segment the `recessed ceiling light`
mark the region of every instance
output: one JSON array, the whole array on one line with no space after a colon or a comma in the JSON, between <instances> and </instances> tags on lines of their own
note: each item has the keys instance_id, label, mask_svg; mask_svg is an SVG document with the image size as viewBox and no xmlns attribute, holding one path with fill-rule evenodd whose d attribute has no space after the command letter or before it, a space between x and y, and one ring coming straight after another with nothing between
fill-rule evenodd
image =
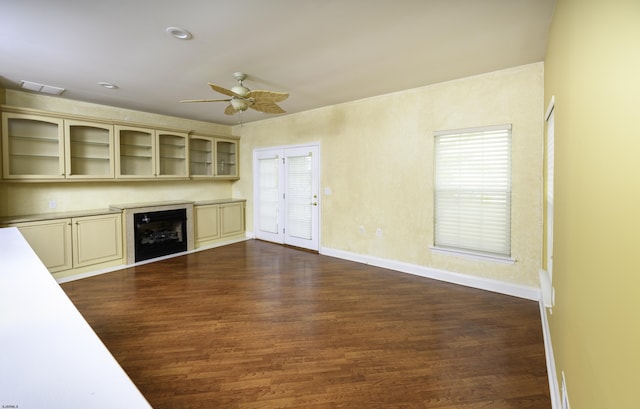
<instances>
[{"instance_id":1,"label":"recessed ceiling light","mask_svg":"<svg viewBox=\"0 0 640 409\"><path fill-rule=\"evenodd\" d=\"M192 34L188 31L184 29L177 27L167 27L165 30L167 33L175 38L182 40L188 40L192 38Z\"/></svg>"},{"instance_id":2,"label":"recessed ceiling light","mask_svg":"<svg viewBox=\"0 0 640 409\"><path fill-rule=\"evenodd\" d=\"M98 82L97 84L105 88L110 89L116 89L119 87L114 84L107 82Z\"/></svg>"}]
</instances>

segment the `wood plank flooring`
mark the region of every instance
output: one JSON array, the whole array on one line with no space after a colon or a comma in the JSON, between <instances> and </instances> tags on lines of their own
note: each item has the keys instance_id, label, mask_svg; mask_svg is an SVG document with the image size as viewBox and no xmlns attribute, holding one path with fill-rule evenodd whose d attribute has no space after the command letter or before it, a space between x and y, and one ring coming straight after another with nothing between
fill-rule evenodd
<instances>
[{"instance_id":1,"label":"wood plank flooring","mask_svg":"<svg viewBox=\"0 0 640 409\"><path fill-rule=\"evenodd\" d=\"M255 240L251 240L63 284L64 290L154 408L465 408L551 408L538 303L444 283Z\"/></svg>"}]
</instances>

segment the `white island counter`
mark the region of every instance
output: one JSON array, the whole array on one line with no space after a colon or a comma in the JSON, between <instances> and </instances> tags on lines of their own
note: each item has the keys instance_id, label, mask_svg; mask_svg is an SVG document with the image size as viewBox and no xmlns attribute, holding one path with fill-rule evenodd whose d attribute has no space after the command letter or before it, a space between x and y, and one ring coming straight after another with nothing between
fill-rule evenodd
<instances>
[{"instance_id":1,"label":"white island counter","mask_svg":"<svg viewBox=\"0 0 640 409\"><path fill-rule=\"evenodd\" d=\"M36 409L57 408L71 409L108 408L152 408L106 348L26 242L16 228L0 228L0 408Z\"/></svg>"}]
</instances>

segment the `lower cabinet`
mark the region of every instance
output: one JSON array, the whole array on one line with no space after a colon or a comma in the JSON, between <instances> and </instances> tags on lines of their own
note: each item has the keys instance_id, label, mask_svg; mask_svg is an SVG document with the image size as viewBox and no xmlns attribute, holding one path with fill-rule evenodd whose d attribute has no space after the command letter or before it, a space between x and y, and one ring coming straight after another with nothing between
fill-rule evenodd
<instances>
[{"instance_id":1,"label":"lower cabinet","mask_svg":"<svg viewBox=\"0 0 640 409\"><path fill-rule=\"evenodd\" d=\"M75 268L102 263L114 260L121 260L123 256L122 229L122 222L121 213L106 215L81 217L72 219L73 239L73 265Z\"/></svg>"},{"instance_id":2,"label":"lower cabinet","mask_svg":"<svg viewBox=\"0 0 640 409\"><path fill-rule=\"evenodd\" d=\"M194 206L194 212L195 224L194 228L195 242L195 248L199 247L204 243L212 241L220 238L220 227L219 223L220 205L203 205L199 206Z\"/></svg>"},{"instance_id":3,"label":"lower cabinet","mask_svg":"<svg viewBox=\"0 0 640 409\"><path fill-rule=\"evenodd\" d=\"M194 206L195 228L195 246L196 248L212 244L223 239L235 236L244 237L245 233L244 213L245 203L244 201L215 204L206 204Z\"/></svg>"},{"instance_id":4,"label":"lower cabinet","mask_svg":"<svg viewBox=\"0 0 640 409\"><path fill-rule=\"evenodd\" d=\"M46 267L52 273L72 269L72 238L71 219L57 219L53 220L21 223L13 225L18 228L21 233Z\"/></svg>"},{"instance_id":5,"label":"lower cabinet","mask_svg":"<svg viewBox=\"0 0 640 409\"><path fill-rule=\"evenodd\" d=\"M122 244L122 220L121 213L104 215L88 216L41 221L18 223L10 225L17 227L38 256L51 273L56 273L114 261L121 262L123 257Z\"/></svg>"},{"instance_id":6,"label":"lower cabinet","mask_svg":"<svg viewBox=\"0 0 640 409\"><path fill-rule=\"evenodd\" d=\"M220 223L221 237L226 237L240 234L244 234L245 229L244 222L244 202L235 202L231 203L220 204Z\"/></svg>"}]
</instances>

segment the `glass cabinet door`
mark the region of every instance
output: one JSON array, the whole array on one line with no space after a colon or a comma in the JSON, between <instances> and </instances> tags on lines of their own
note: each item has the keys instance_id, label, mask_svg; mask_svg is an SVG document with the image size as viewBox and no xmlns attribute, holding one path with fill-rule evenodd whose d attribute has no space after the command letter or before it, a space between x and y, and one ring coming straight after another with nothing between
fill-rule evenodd
<instances>
[{"instance_id":1,"label":"glass cabinet door","mask_svg":"<svg viewBox=\"0 0 640 409\"><path fill-rule=\"evenodd\" d=\"M237 150L238 146L237 141L223 140L219 139L215 141L216 151L216 165L215 176L222 178L238 178L238 152Z\"/></svg>"},{"instance_id":2,"label":"glass cabinet door","mask_svg":"<svg viewBox=\"0 0 640 409\"><path fill-rule=\"evenodd\" d=\"M189 142L190 177L213 177L214 173L213 172L213 145L214 143L212 138L197 136L191 136Z\"/></svg>"}]
</instances>

